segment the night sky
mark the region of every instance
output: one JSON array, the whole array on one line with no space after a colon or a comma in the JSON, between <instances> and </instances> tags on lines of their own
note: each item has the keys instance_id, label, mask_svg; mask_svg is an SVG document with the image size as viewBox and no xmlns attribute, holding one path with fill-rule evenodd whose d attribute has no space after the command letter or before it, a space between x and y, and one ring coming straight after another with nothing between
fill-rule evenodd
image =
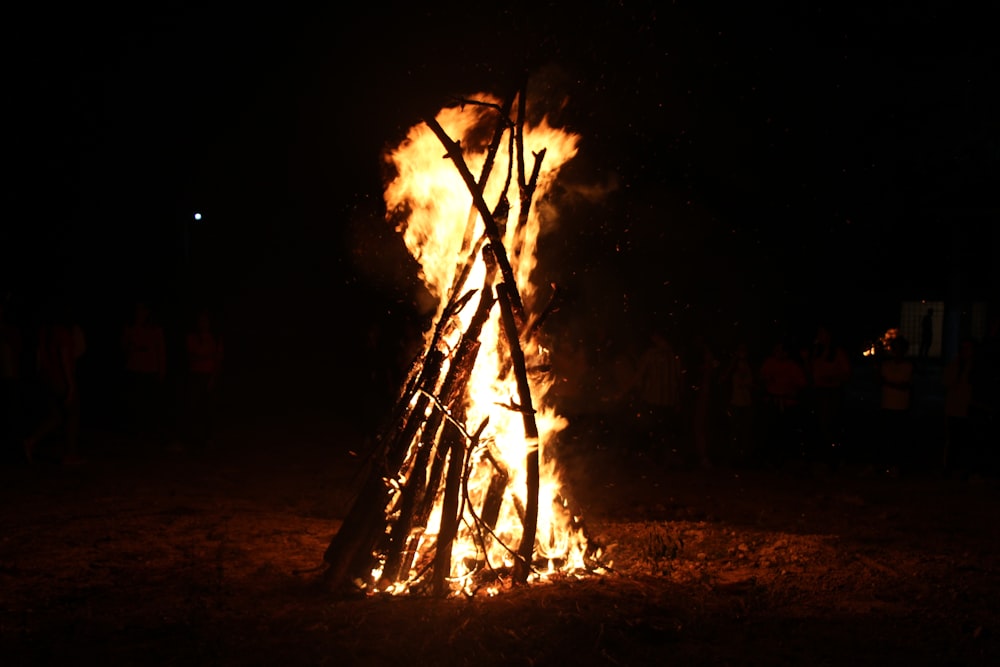
<instances>
[{"instance_id":1,"label":"night sky","mask_svg":"<svg viewBox=\"0 0 1000 667\"><path fill-rule=\"evenodd\" d=\"M371 2L350 11L330 6L228 9L181 5L20 9L5 20L7 204L2 240L5 287L29 304L50 293L69 292L102 323L124 315L136 294L160 301L164 312L200 296L213 302L242 340L244 369L295 367L283 376L298 383L310 373L318 383L336 365L337 349L374 318L390 321L413 310L413 280L400 271L391 236L381 257L359 254L359 225L369 248L380 213L382 149L451 96L500 90L524 70L539 96L567 100L557 119L582 135L579 157L566 172L566 212L545 246L552 276L566 292L565 317L574 321L623 313L627 318L778 330L793 318L831 318L853 333L871 327L902 298L944 298L957 265L978 298L996 252L994 199L1000 170L996 84L998 56L985 18L933 1L887 9L815 3L522 3L488 13L477 2L438 8ZM186 261L182 231L196 210L205 216L192 230ZM604 190L602 198L584 203L571 191Z\"/></svg>"}]
</instances>

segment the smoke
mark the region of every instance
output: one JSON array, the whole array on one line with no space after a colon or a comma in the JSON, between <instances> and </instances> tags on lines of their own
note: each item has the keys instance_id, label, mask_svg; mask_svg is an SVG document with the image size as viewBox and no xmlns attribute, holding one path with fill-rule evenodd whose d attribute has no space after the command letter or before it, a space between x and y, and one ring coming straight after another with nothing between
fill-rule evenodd
<instances>
[{"instance_id":1,"label":"smoke","mask_svg":"<svg viewBox=\"0 0 1000 667\"><path fill-rule=\"evenodd\" d=\"M419 278L420 266L407 250L399 234L386 218L383 204L380 198L366 196L352 207L348 223L348 242L351 252L352 263L357 274L378 292L390 300L407 303L422 315L433 311L437 303Z\"/></svg>"},{"instance_id":2,"label":"smoke","mask_svg":"<svg viewBox=\"0 0 1000 667\"><path fill-rule=\"evenodd\" d=\"M565 187L565 199L570 205L589 204L601 204L613 193L618 191L621 187L619 175L615 172L610 172L604 177L603 182L581 183L572 183Z\"/></svg>"}]
</instances>

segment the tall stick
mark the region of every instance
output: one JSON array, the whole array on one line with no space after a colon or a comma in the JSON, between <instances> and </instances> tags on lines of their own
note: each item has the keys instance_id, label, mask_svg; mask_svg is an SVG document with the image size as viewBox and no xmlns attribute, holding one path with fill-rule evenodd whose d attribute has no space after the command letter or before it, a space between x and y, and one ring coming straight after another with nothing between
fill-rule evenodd
<instances>
[{"instance_id":1,"label":"tall stick","mask_svg":"<svg viewBox=\"0 0 1000 667\"><path fill-rule=\"evenodd\" d=\"M516 285L515 277L504 247L503 242L491 211L486 203L479 185L465 162L461 146L450 138L435 118L426 118L425 122L440 140L446 149L448 155L455 165L473 198L473 202L483 219L486 235L493 247L493 253L496 258L500 272L504 282L510 285ZM510 295L511 303L516 319L522 322L524 308L519 293L515 290Z\"/></svg>"},{"instance_id":2,"label":"tall stick","mask_svg":"<svg viewBox=\"0 0 1000 667\"><path fill-rule=\"evenodd\" d=\"M381 466L373 466L359 495L347 516L329 544L323 558L329 567L324 574L327 585L334 590L339 589L370 555L370 550L384 532L384 512L392 496L385 479L395 476L403 462L408 446L422 423L420 417L425 411L429 400L425 394L421 394L404 425L399 429L385 451ZM421 372L420 386L428 393L433 392L441 366L440 356L436 352L428 355Z\"/></svg>"},{"instance_id":3,"label":"tall stick","mask_svg":"<svg viewBox=\"0 0 1000 667\"><path fill-rule=\"evenodd\" d=\"M456 429L447 423L440 429L444 416L440 407L430 419L424 431L433 437L423 439L419 444L414 473L410 478L404 493L400 515L392 528L389 553L384 576L387 583L395 582L401 573L400 568L404 565L402 556L407 537L414 525L424 526L414 521L419 494L431 501L437 492L437 484L424 486L427 480L434 482L433 465L429 476L427 468L432 448L442 457L444 443L454 442L453 438L462 441L447 448L452 452L463 443L461 434L447 435ZM464 413L464 405L467 400L467 387L480 347L480 334L495 301L491 291L485 287L480 296L480 303L453 357L440 392L443 408L452 411L455 416L460 418ZM442 538L439 533L438 553L440 554ZM436 446L434 440L441 440Z\"/></svg>"},{"instance_id":4,"label":"tall stick","mask_svg":"<svg viewBox=\"0 0 1000 667\"><path fill-rule=\"evenodd\" d=\"M538 519L540 482L539 447L539 433L535 419L524 354L520 344L519 330L513 314L511 293L517 291L512 289L506 284L499 284L497 290L503 325L519 393L520 407L528 449L526 457L526 482L527 488L522 540L518 550L518 559L515 564L513 578L516 583L525 583L530 572Z\"/></svg>"}]
</instances>

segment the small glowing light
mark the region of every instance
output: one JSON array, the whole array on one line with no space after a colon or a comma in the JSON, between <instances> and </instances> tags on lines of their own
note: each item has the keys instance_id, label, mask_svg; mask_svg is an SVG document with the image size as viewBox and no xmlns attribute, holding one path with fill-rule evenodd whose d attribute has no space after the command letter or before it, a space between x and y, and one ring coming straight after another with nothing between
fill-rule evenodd
<instances>
[{"instance_id":1,"label":"small glowing light","mask_svg":"<svg viewBox=\"0 0 1000 667\"><path fill-rule=\"evenodd\" d=\"M202 218L202 216L200 212L196 212L193 217L196 221L200 221Z\"/></svg>"}]
</instances>

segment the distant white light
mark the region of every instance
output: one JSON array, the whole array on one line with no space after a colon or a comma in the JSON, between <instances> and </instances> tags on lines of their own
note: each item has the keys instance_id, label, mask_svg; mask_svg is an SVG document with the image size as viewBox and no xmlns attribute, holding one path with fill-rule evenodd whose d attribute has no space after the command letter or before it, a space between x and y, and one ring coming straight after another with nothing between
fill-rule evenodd
<instances>
[{"instance_id":1,"label":"distant white light","mask_svg":"<svg viewBox=\"0 0 1000 667\"><path fill-rule=\"evenodd\" d=\"M196 212L195 214L194 212L194 218L196 221L200 221L202 218L202 216L200 212Z\"/></svg>"}]
</instances>

